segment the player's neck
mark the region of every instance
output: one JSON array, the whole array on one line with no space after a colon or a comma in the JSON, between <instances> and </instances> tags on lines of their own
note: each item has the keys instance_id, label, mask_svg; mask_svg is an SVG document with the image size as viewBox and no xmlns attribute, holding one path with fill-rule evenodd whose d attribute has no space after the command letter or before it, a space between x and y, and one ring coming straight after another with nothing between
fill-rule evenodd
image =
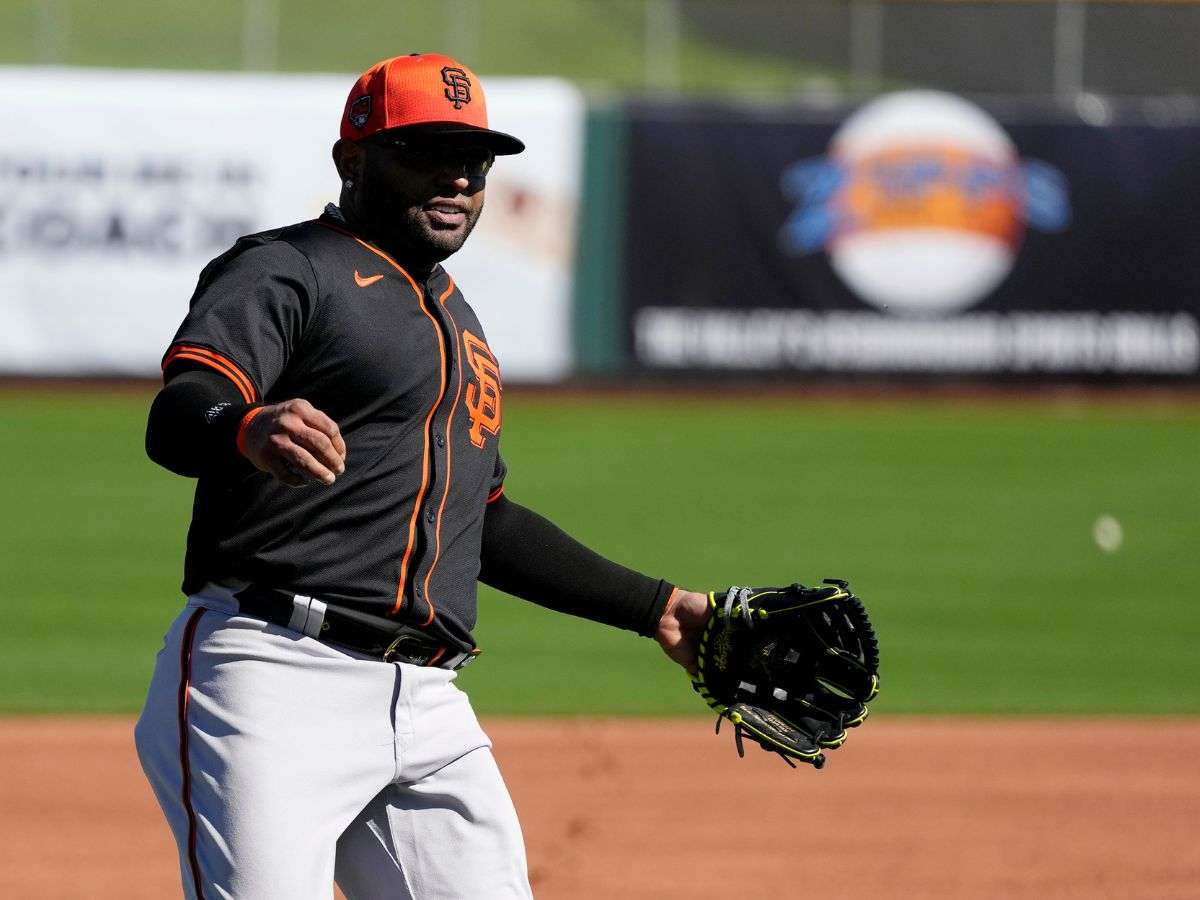
<instances>
[{"instance_id":1,"label":"player's neck","mask_svg":"<svg viewBox=\"0 0 1200 900\"><path fill-rule=\"evenodd\" d=\"M371 227L356 214L353 204L344 202L337 210L338 216L347 229L356 236L387 254L411 276L422 283L430 277L437 265L437 261L422 260L415 258L412 248L381 237L379 230Z\"/></svg>"}]
</instances>

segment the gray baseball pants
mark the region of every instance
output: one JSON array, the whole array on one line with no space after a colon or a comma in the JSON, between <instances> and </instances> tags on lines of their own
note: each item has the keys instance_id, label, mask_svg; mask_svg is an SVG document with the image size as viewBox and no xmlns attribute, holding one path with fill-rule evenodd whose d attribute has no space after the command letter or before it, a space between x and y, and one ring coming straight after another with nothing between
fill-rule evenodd
<instances>
[{"instance_id":1,"label":"gray baseball pants","mask_svg":"<svg viewBox=\"0 0 1200 900\"><path fill-rule=\"evenodd\" d=\"M228 590L212 586L193 596L167 632L135 734L139 758L177 841L185 897L249 900L331 898L334 879L348 898L530 898L522 835L513 805L467 697L454 684L455 672L372 660L237 613L237 603Z\"/></svg>"}]
</instances>

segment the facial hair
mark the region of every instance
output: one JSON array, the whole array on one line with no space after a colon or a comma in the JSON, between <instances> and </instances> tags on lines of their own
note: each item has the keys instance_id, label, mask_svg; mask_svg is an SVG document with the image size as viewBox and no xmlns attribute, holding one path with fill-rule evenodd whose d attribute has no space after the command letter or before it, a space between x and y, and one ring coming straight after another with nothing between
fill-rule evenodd
<instances>
[{"instance_id":1,"label":"facial hair","mask_svg":"<svg viewBox=\"0 0 1200 900\"><path fill-rule=\"evenodd\" d=\"M424 208L436 199L452 200L463 196L451 188L439 189L432 185L423 185L418 190L404 190L369 165L364 173L364 182L358 192L358 212L371 234L371 239L402 261L419 268L430 268L459 250L471 233L483 209L483 196L466 209L464 223L457 228L437 228L428 218Z\"/></svg>"}]
</instances>

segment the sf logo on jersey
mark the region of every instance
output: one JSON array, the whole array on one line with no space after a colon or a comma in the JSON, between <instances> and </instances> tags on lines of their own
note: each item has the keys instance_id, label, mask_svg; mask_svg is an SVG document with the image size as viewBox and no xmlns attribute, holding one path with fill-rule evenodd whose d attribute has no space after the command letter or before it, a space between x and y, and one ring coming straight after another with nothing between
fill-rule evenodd
<instances>
[{"instance_id":1,"label":"sf logo on jersey","mask_svg":"<svg viewBox=\"0 0 1200 900\"><path fill-rule=\"evenodd\" d=\"M454 67L444 67L441 71L443 81L447 86L444 92L447 99L452 102L456 110L471 101L471 83L467 74L463 69Z\"/></svg>"},{"instance_id":2,"label":"sf logo on jersey","mask_svg":"<svg viewBox=\"0 0 1200 900\"><path fill-rule=\"evenodd\" d=\"M485 447L485 431L494 436L498 435L501 422L501 386L499 368L494 356L485 342L469 331L464 329L463 337L466 359L478 382L468 384L465 399L465 404L471 421L470 438L475 447Z\"/></svg>"}]
</instances>

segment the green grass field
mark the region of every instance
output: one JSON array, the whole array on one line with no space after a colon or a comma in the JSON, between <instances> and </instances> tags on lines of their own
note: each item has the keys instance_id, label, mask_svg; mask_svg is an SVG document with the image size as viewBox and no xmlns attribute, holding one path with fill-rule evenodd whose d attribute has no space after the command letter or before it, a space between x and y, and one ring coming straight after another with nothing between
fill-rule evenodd
<instances>
[{"instance_id":1,"label":"green grass field","mask_svg":"<svg viewBox=\"0 0 1200 900\"><path fill-rule=\"evenodd\" d=\"M1200 514L1200 408L1194 404L893 402L545 397L511 391L507 396L504 442L510 496L545 513L598 550L637 568L701 589L743 579L760 583L848 576L877 617L882 647L882 712L1200 713ZM10 391L0 393L0 498L0 712L137 710L162 631L179 608L178 580L192 484L152 466L140 447L149 394ZM484 590L478 636L486 654L460 679L484 713L696 713L701 709L682 676L650 642ZM1122 521L1126 539L1117 553L1101 553L1090 538L1093 520L1107 512Z\"/></svg>"}]
</instances>

